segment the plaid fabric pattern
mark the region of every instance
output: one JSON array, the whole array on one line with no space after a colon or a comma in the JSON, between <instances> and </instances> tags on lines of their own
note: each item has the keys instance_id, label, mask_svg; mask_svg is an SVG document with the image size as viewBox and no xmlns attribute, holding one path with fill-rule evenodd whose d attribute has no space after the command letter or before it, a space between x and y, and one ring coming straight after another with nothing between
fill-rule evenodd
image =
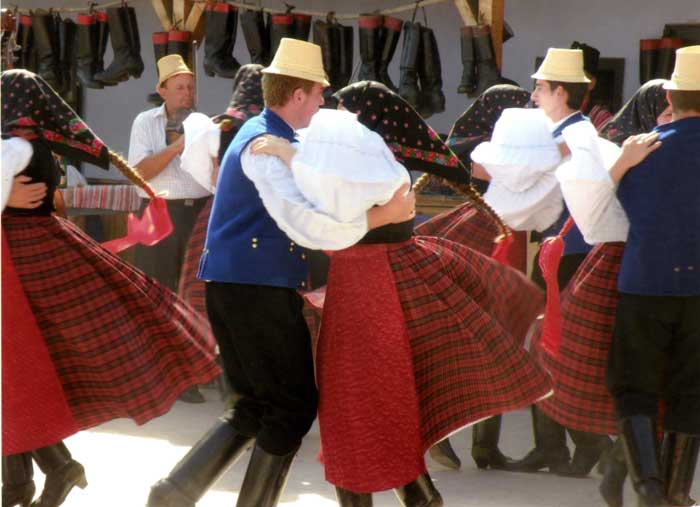
<instances>
[{"instance_id":1,"label":"plaid fabric pattern","mask_svg":"<svg viewBox=\"0 0 700 507\"><path fill-rule=\"evenodd\" d=\"M545 413L567 428L601 434L617 434L617 428L613 400L605 386L605 376L608 352L612 339L615 314L618 300L617 277L625 243L606 243L597 245L588 255L579 268L562 296L561 312L562 318L562 333L558 359L554 358L542 350L539 328L533 337L533 344L543 365L553 377L555 392L553 396L537 404Z\"/></svg>"},{"instance_id":2,"label":"plaid fabric pattern","mask_svg":"<svg viewBox=\"0 0 700 507\"><path fill-rule=\"evenodd\" d=\"M500 233L498 226L489 216L486 212L471 202L467 202L433 217L415 228L415 233L419 235L440 237L471 248L484 255L490 256L495 246L494 241Z\"/></svg>"},{"instance_id":3,"label":"plaid fabric pattern","mask_svg":"<svg viewBox=\"0 0 700 507\"><path fill-rule=\"evenodd\" d=\"M438 441L460 428L486 417L526 406L543 397L551 390L549 378L522 346L527 329L544 305L544 293L520 273L468 248L444 239L419 236L408 242L389 246L388 254L405 320L410 344L421 418L422 439L426 450Z\"/></svg>"},{"instance_id":4,"label":"plaid fabric pattern","mask_svg":"<svg viewBox=\"0 0 700 507\"><path fill-rule=\"evenodd\" d=\"M197 278L197 274L201 255L204 248L208 223L214 197L210 197L207 201L197 218L186 247L178 288L178 295L197 311L206 318L205 289L205 282Z\"/></svg>"},{"instance_id":5,"label":"plaid fabric pattern","mask_svg":"<svg viewBox=\"0 0 700 507\"><path fill-rule=\"evenodd\" d=\"M128 417L141 424L168 411L180 393L191 385L209 383L220 371L206 339L206 326L201 317L173 293L117 257L108 252L68 221L55 217L20 217L4 216L2 225L10 246L10 254L51 356L72 414L80 429L85 429L115 418Z\"/></svg>"}]
</instances>

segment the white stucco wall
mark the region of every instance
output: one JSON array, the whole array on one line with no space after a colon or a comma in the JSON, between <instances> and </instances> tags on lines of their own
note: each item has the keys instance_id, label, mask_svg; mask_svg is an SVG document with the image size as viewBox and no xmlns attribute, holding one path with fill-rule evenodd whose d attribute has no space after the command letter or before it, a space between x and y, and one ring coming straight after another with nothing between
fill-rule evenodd
<instances>
[{"instance_id":1,"label":"white stucco wall","mask_svg":"<svg viewBox=\"0 0 700 507\"><path fill-rule=\"evenodd\" d=\"M534 58L545 53L548 47L567 47L574 39L598 47L604 57L621 57L626 59L624 90L624 100L636 90L638 83L638 42L640 38L659 37L665 23L700 22L700 0L506 0L506 18L516 35L504 45L504 75L530 89ZM149 107L144 99L156 83L156 72L150 34L161 29L149 1L139 0L129 4L136 8L141 35L142 55L146 68L142 76L103 90L87 90L84 103L84 116L88 123L112 148L127 154L131 123L139 112ZM429 25L435 30L442 60L444 89L447 100L445 112L430 118L429 123L439 132L447 132L454 120L468 105L469 99L455 92L462 73L458 30L461 22L453 2L426 7ZM203 51L202 46L198 52L198 110L208 114L215 114L224 110L230 97L231 81L220 78L208 78L201 70ZM406 0L382 1L299 0L296 4L299 9L320 10L334 10L339 13L369 11L402 5ZM58 7L73 7L81 3L73 1L19 0L19 8ZM233 55L242 63L247 63L249 58L240 28ZM399 77L400 41L390 72L396 84ZM104 177L105 173L95 168L88 168L88 176ZM262 1L265 6L282 6L281 2ZM355 32L355 60L360 60ZM111 62L111 47L105 56L106 63ZM405 13L401 18L410 20L410 13ZM416 18L422 22L422 12ZM115 170L110 176L119 177Z\"/></svg>"}]
</instances>

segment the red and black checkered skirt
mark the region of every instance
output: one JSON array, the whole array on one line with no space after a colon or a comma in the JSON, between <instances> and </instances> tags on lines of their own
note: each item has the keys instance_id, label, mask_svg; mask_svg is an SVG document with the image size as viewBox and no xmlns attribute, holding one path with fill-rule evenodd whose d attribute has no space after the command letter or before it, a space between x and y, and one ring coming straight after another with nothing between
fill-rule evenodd
<instances>
[{"instance_id":1,"label":"red and black checkered skirt","mask_svg":"<svg viewBox=\"0 0 700 507\"><path fill-rule=\"evenodd\" d=\"M204 205L197 218L186 247L178 288L178 295L189 304L193 308L206 317L205 288L205 282L197 278L198 269L205 242L208 223L213 201L213 196Z\"/></svg>"},{"instance_id":2,"label":"red and black checkered skirt","mask_svg":"<svg viewBox=\"0 0 700 507\"><path fill-rule=\"evenodd\" d=\"M528 326L544 305L543 293L518 272L464 246L442 239L421 236L397 244L360 244L332 255L316 359L320 397L319 418L326 476L334 485L360 492L387 490L410 482L426 470L422 455L435 443L463 427L490 416L523 407L547 395L551 389L549 378L521 346Z\"/></svg>"},{"instance_id":3,"label":"red and black checkered skirt","mask_svg":"<svg viewBox=\"0 0 700 507\"><path fill-rule=\"evenodd\" d=\"M47 347L72 415L79 429L85 429L115 418L128 417L141 424L168 411L181 392L192 385L208 383L220 373L213 351L206 341L207 326L200 316L172 292L119 258L106 251L70 222L56 217L16 217L4 215L2 225L14 265Z\"/></svg>"},{"instance_id":4,"label":"red and black checkered skirt","mask_svg":"<svg viewBox=\"0 0 700 507\"><path fill-rule=\"evenodd\" d=\"M562 334L558 357L554 358L542 349L538 331L533 337L533 345L543 365L552 374L555 392L553 396L537 404L546 414L566 427L581 431L603 434L617 434L617 426L612 398L605 385L605 373L607 365L608 351L612 341L615 314L618 302L617 277L625 243L607 243L597 245L588 255L579 268L562 296L561 312L562 318Z\"/></svg>"}]
</instances>

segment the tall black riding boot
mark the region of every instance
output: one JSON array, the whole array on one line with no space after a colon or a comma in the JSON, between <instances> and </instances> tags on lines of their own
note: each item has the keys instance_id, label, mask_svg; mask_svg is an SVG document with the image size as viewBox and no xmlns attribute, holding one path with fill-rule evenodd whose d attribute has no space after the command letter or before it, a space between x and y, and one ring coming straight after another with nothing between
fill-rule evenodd
<instances>
[{"instance_id":1,"label":"tall black riding boot","mask_svg":"<svg viewBox=\"0 0 700 507\"><path fill-rule=\"evenodd\" d=\"M95 16L97 36L96 63L95 74L99 73L104 71L104 55L106 50L109 37L109 25L107 12L102 11L96 11Z\"/></svg>"},{"instance_id":2,"label":"tall black riding boot","mask_svg":"<svg viewBox=\"0 0 700 507\"><path fill-rule=\"evenodd\" d=\"M162 57L167 56L168 36L168 32L154 32L152 35L152 40L154 52L154 60L156 64L156 71L158 68L157 63ZM147 102L148 102L156 106L162 106L163 100L159 93L153 92L147 95Z\"/></svg>"},{"instance_id":3,"label":"tall black riding boot","mask_svg":"<svg viewBox=\"0 0 700 507\"><path fill-rule=\"evenodd\" d=\"M238 21L238 11L236 7L230 5L226 2L217 2L213 3L207 3L205 17L205 58L203 63L204 73L211 77L217 75L224 78L233 78L240 67L240 63L233 57L232 53L235 40Z\"/></svg>"},{"instance_id":4,"label":"tall black riding boot","mask_svg":"<svg viewBox=\"0 0 700 507\"><path fill-rule=\"evenodd\" d=\"M375 81L379 81L378 69L379 69L380 43L380 30L382 26L382 15L360 15L358 22L358 29L359 45L361 64L357 80L360 81L366 80Z\"/></svg>"},{"instance_id":5,"label":"tall black riding boot","mask_svg":"<svg viewBox=\"0 0 700 507\"><path fill-rule=\"evenodd\" d=\"M131 76L135 77L137 80L142 74L145 67L141 57L140 34L136 15L134 7L126 7L127 17L127 24L129 31L130 38L129 36L133 65L129 72Z\"/></svg>"},{"instance_id":6,"label":"tall black riding boot","mask_svg":"<svg viewBox=\"0 0 700 507\"><path fill-rule=\"evenodd\" d=\"M700 436L680 433L665 433L661 453L661 464L666 492L666 498L670 505L677 506L692 506L697 504L689 495L693 482L700 446Z\"/></svg>"},{"instance_id":7,"label":"tall black riding boot","mask_svg":"<svg viewBox=\"0 0 700 507\"><path fill-rule=\"evenodd\" d=\"M140 75L143 69L143 63L140 58L135 56L132 50L132 36L130 27L131 23L128 7L115 7L113 8L107 8L107 12L110 38L113 50L113 59L110 65L102 72L98 72L94 75L95 80L103 82L106 85L114 85L119 83L128 79L130 75Z\"/></svg>"},{"instance_id":8,"label":"tall black riding boot","mask_svg":"<svg viewBox=\"0 0 700 507\"><path fill-rule=\"evenodd\" d=\"M62 76L60 65L60 58L57 28L53 14L41 14L35 13L32 18L33 41L37 59L37 66L36 73L40 75L54 90L60 94L63 88Z\"/></svg>"},{"instance_id":9,"label":"tall black riding boot","mask_svg":"<svg viewBox=\"0 0 700 507\"><path fill-rule=\"evenodd\" d=\"M285 455L275 455L268 453L256 445L253 450L247 470L241 487L237 502L237 507L275 507L285 487L289 470L298 449L296 449Z\"/></svg>"},{"instance_id":10,"label":"tall black riding boot","mask_svg":"<svg viewBox=\"0 0 700 507\"><path fill-rule=\"evenodd\" d=\"M172 30L168 32L168 38L167 53L168 55L175 54L179 54L183 59L187 66L191 68L192 64L192 32L188 31Z\"/></svg>"},{"instance_id":11,"label":"tall black riding boot","mask_svg":"<svg viewBox=\"0 0 700 507\"><path fill-rule=\"evenodd\" d=\"M81 464L74 460L64 442L56 444L39 449L32 452L33 457L39 467L46 476L44 488L39 499L31 507L57 507L63 504L66 497L75 486L84 489L87 485L84 468Z\"/></svg>"},{"instance_id":12,"label":"tall black riding boot","mask_svg":"<svg viewBox=\"0 0 700 507\"><path fill-rule=\"evenodd\" d=\"M353 68L353 27L336 24L335 26L339 33L338 39L339 45L337 52L338 58L335 83L332 86L334 90L338 90L348 85L352 76Z\"/></svg>"},{"instance_id":13,"label":"tall black riding boot","mask_svg":"<svg viewBox=\"0 0 700 507\"><path fill-rule=\"evenodd\" d=\"M384 34L380 54L380 59L378 69L378 80L384 84L393 91L397 91L397 88L392 81L388 72L388 68L393 57L400 37L403 24L402 20L384 15Z\"/></svg>"},{"instance_id":14,"label":"tall black riding boot","mask_svg":"<svg viewBox=\"0 0 700 507\"><path fill-rule=\"evenodd\" d=\"M460 29L461 58L463 69L461 80L457 92L460 94L470 94L474 92L477 86L476 81L474 54L474 38L472 26L465 26Z\"/></svg>"},{"instance_id":15,"label":"tall black riding boot","mask_svg":"<svg viewBox=\"0 0 700 507\"><path fill-rule=\"evenodd\" d=\"M623 501L624 482L627 476L627 468L622 441L619 437L610 451L602 469L603 476L598 490L609 507L623 507Z\"/></svg>"},{"instance_id":16,"label":"tall black riding boot","mask_svg":"<svg viewBox=\"0 0 700 507\"><path fill-rule=\"evenodd\" d=\"M27 453L2 456L2 507L9 507L17 506L24 507L29 507L33 498L35 491L35 486L33 480L33 469L31 459L31 455Z\"/></svg>"},{"instance_id":17,"label":"tall black riding boot","mask_svg":"<svg viewBox=\"0 0 700 507\"><path fill-rule=\"evenodd\" d=\"M501 76L496 63L490 32L490 26L477 26L473 28L474 42L474 50L476 63L477 83L476 88L470 96L477 96L490 87L500 82Z\"/></svg>"},{"instance_id":18,"label":"tall black riding boot","mask_svg":"<svg viewBox=\"0 0 700 507\"><path fill-rule=\"evenodd\" d=\"M269 29L270 45L270 55L273 59L282 38L293 38L295 29L294 24L294 15L272 15Z\"/></svg>"},{"instance_id":19,"label":"tall black riding boot","mask_svg":"<svg viewBox=\"0 0 700 507\"><path fill-rule=\"evenodd\" d=\"M484 469L490 467L494 469L505 469L513 463L512 459L502 454L498 447L502 419L502 415L497 415L475 424L472 429L472 457L479 468Z\"/></svg>"},{"instance_id":20,"label":"tall black riding boot","mask_svg":"<svg viewBox=\"0 0 700 507\"><path fill-rule=\"evenodd\" d=\"M442 90L442 81L440 57L435 36L432 29L425 27L421 27L422 51L423 56L422 65L419 65L419 71L421 94L419 101L419 111L423 118L427 118L433 114L445 111L445 97Z\"/></svg>"},{"instance_id":21,"label":"tall black riding boot","mask_svg":"<svg viewBox=\"0 0 700 507\"><path fill-rule=\"evenodd\" d=\"M544 468L548 468L550 472L558 472L565 471L568 467L570 455L566 442L565 428L538 409L535 405L531 406L535 447L524 458L506 466L507 470L526 472L536 472Z\"/></svg>"},{"instance_id":22,"label":"tall black riding boot","mask_svg":"<svg viewBox=\"0 0 700 507\"><path fill-rule=\"evenodd\" d=\"M682 40L675 38L662 38L659 43L657 64L656 65L655 78L666 79L670 79L675 63L675 56L676 50L683 46Z\"/></svg>"},{"instance_id":23,"label":"tall black riding boot","mask_svg":"<svg viewBox=\"0 0 700 507\"><path fill-rule=\"evenodd\" d=\"M607 435L603 435L575 430L569 429L568 430L576 447L572 461L566 469L559 472L562 475L572 477L583 477L587 476L595 465L603 456L609 452L613 444L611 439Z\"/></svg>"},{"instance_id":24,"label":"tall black riding boot","mask_svg":"<svg viewBox=\"0 0 700 507\"><path fill-rule=\"evenodd\" d=\"M298 14L294 14L293 33L293 38L304 41L308 41L309 36L311 28L311 21L312 17L310 15Z\"/></svg>"},{"instance_id":25,"label":"tall black riding boot","mask_svg":"<svg viewBox=\"0 0 700 507\"><path fill-rule=\"evenodd\" d=\"M20 46L19 59L16 66L33 72L36 70L33 65L33 60L31 56L33 52L33 38L32 17L28 15L20 15L19 18L17 40Z\"/></svg>"},{"instance_id":26,"label":"tall black riding boot","mask_svg":"<svg viewBox=\"0 0 700 507\"><path fill-rule=\"evenodd\" d=\"M656 68L660 39L640 39L639 62L639 75L640 85L645 83L650 80L654 79Z\"/></svg>"},{"instance_id":27,"label":"tall black riding boot","mask_svg":"<svg viewBox=\"0 0 700 507\"><path fill-rule=\"evenodd\" d=\"M77 46L76 57L77 77L83 87L88 88L99 89L103 88L103 84L95 80L94 76L97 70L97 60L99 29L94 15L79 15L77 19Z\"/></svg>"},{"instance_id":28,"label":"tall black riding boot","mask_svg":"<svg viewBox=\"0 0 700 507\"><path fill-rule=\"evenodd\" d=\"M414 481L404 486L397 488L394 490L401 503L405 507L441 507L443 504L443 499L431 480L430 476L427 473L420 476Z\"/></svg>"},{"instance_id":29,"label":"tall black riding boot","mask_svg":"<svg viewBox=\"0 0 700 507\"><path fill-rule=\"evenodd\" d=\"M410 104L417 110L420 95L420 91L418 87L418 67L420 63L421 55L421 24L415 23L405 22L403 28L404 34L402 51L400 65L400 79L398 93Z\"/></svg>"},{"instance_id":30,"label":"tall black riding boot","mask_svg":"<svg viewBox=\"0 0 700 507\"><path fill-rule=\"evenodd\" d=\"M269 40L266 35L263 11L246 10L240 14L240 22L247 48L251 58L251 63L264 65L267 63L269 50Z\"/></svg>"},{"instance_id":31,"label":"tall black riding boot","mask_svg":"<svg viewBox=\"0 0 700 507\"><path fill-rule=\"evenodd\" d=\"M173 469L168 477L157 482L151 489L147 504L148 507L194 507L196 503L227 469L235 463L253 443L254 437L242 435L232 427L228 417L222 417L190 450Z\"/></svg>"},{"instance_id":32,"label":"tall black riding boot","mask_svg":"<svg viewBox=\"0 0 700 507\"><path fill-rule=\"evenodd\" d=\"M457 470L461 467L461 462L451 445L449 438L445 438L433 446L429 449L429 454L433 460L450 469Z\"/></svg>"},{"instance_id":33,"label":"tall black riding boot","mask_svg":"<svg viewBox=\"0 0 700 507\"><path fill-rule=\"evenodd\" d=\"M658 456L655 423L654 418L644 415L636 415L620 419L619 424L620 429L619 434L623 442L628 469L634 488L638 495L639 507L655 507L664 505L664 493L663 480Z\"/></svg>"},{"instance_id":34,"label":"tall black riding boot","mask_svg":"<svg viewBox=\"0 0 700 507\"><path fill-rule=\"evenodd\" d=\"M356 493L336 486L336 494L338 501L340 507L373 507L372 493Z\"/></svg>"},{"instance_id":35,"label":"tall black riding boot","mask_svg":"<svg viewBox=\"0 0 700 507\"><path fill-rule=\"evenodd\" d=\"M61 66L63 75L62 79L64 86L62 97L72 108L77 109L79 93L77 77L77 65L76 61L77 55L76 47L77 39L77 27L76 22L71 19L66 19L61 21L60 30Z\"/></svg>"},{"instance_id":36,"label":"tall black riding boot","mask_svg":"<svg viewBox=\"0 0 700 507\"><path fill-rule=\"evenodd\" d=\"M333 87L337 82L337 77L339 74L339 70L338 66L339 60L338 44L340 43L340 32L337 26L333 23L317 20L313 24L312 40L321 48L322 61L324 69L329 78L330 85L324 92L324 99L327 103L332 99L331 94L337 90Z\"/></svg>"}]
</instances>

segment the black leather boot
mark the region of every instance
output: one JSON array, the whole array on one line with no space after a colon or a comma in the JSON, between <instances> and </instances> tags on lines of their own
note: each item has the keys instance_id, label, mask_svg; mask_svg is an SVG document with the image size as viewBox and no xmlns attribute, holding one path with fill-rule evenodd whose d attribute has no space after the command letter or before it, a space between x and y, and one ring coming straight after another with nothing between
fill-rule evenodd
<instances>
[{"instance_id":1,"label":"black leather boot","mask_svg":"<svg viewBox=\"0 0 700 507\"><path fill-rule=\"evenodd\" d=\"M147 507L194 507L196 503L212 486L224 472L238 460L253 443L254 437L242 435L231 426L229 417L222 417L189 451L172 470L168 477L159 481L152 487L147 503Z\"/></svg>"},{"instance_id":2,"label":"black leather boot","mask_svg":"<svg viewBox=\"0 0 700 507\"><path fill-rule=\"evenodd\" d=\"M232 55L236 35L238 20L238 8L225 2L216 2L207 4L205 14L205 58L203 64L204 72L210 77L217 75L224 78L232 79L240 67L240 63Z\"/></svg>"},{"instance_id":3,"label":"black leather boot","mask_svg":"<svg viewBox=\"0 0 700 507\"><path fill-rule=\"evenodd\" d=\"M106 50L109 37L109 31L108 16L106 12L102 11L96 11L95 16L97 36L97 42L95 70L95 74L99 73L104 71L104 55Z\"/></svg>"},{"instance_id":4,"label":"black leather boot","mask_svg":"<svg viewBox=\"0 0 700 507\"><path fill-rule=\"evenodd\" d=\"M654 78L666 79L670 79L675 63L675 56L676 50L683 46L682 39L672 38L663 38L659 40L658 56Z\"/></svg>"},{"instance_id":5,"label":"black leather boot","mask_svg":"<svg viewBox=\"0 0 700 507\"><path fill-rule=\"evenodd\" d=\"M270 55L273 59L282 38L293 38L295 29L294 24L294 15L271 15L271 23L269 28L270 46Z\"/></svg>"},{"instance_id":6,"label":"black leather boot","mask_svg":"<svg viewBox=\"0 0 700 507\"><path fill-rule=\"evenodd\" d=\"M77 34L76 71L77 77L83 87L95 89L102 89L104 84L94 79L97 66L98 38L99 35L95 15L79 15L77 19Z\"/></svg>"},{"instance_id":7,"label":"black leather boot","mask_svg":"<svg viewBox=\"0 0 700 507\"><path fill-rule=\"evenodd\" d=\"M472 449L471 454L478 468L483 469L490 467L493 469L506 469L515 462L512 459L502 454L498 447L502 419L501 415L497 415L475 424L472 429Z\"/></svg>"},{"instance_id":8,"label":"black leather boot","mask_svg":"<svg viewBox=\"0 0 700 507\"><path fill-rule=\"evenodd\" d=\"M76 53L77 33L77 27L76 22L71 19L65 19L60 22L59 36L60 40L60 54L63 89L62 97L72 108L77 109L79 93L77 75Z\"/></svg>"},{"instance_id":9,"label":"black leather boot","mask_svg":"<svg viewBox=\"0 0 700 507\"><path fill-rule=\"evenodd\" d=\"M422 51L423 56L422 61L422 65L419 65L419 73L421 93L419 101L419 112L423 118L427 118L436 113L444 112L445 108L445 97L442 90L442 81L440 57L435 36L432 29L425 27L421 27Z\"/></svg>"},{"instance_id":10,"label":"black leather boot","mask_svg":"<svg viewBox=\"0 0 700 507\"><path fill-rule=\"evenodd\" d=\"M47 14L35 13L32 18L32 27L34 48L36 52L37 64L36 72L59 94L63 91L62 72L61 74L58 31L53 14Z\"/></svg>"},{"instance_id":11,"label":"black leather boot","mask_svg":"<svg viewBox=\"0 0 700 507\"><path fill-rule=\"evenodd\" d=\"M269 40L266 36L266 32L263 11L246 10L240 14L240 22L247 48L251 58L251 63L257 64L266 65L268 60L269 46Z\"/></svg>"},{"instance_id":12,"label":"black leather boot","mask_svg":"<svg viewBox=\"0 0 700 507\"><path fill-rule=\"evenodd\" d=\"M183 59L187 66L191 68L192 58L192 32L188 31L172 30L168 32L168 38L167 53L168 55L175 54L179 54Z\"/></svg>"},{"instance_id":13,"label":"black leather boot","mask_svg":"<svg viewBox=\"0 0 700 507\"><path fill-rule=\"evenodd\" d=\"M461 467L461 462L459 458L456 454L448 438L446 438L436 444L429 449L429 454L433 460L450 469L457 470Z\"/></svg>"},{"instance_id":14,"label":"black leather boot","mask_svg":"<svg viewBox=\"0 0 700 507\"><path fill-rule=\"evenodd\" d=\"M567 468L558 472L560 475L572 477L583 477L587 476L602 456L609 452L613 444L611 439L606 435L602 435L574 430L568 429L576 446L572 460Z\"/></svg>"},{"instance_id":15,"label":"black leather boot","mask_svg":"<svg viewBox=\"0 0 700 507\"><path fill-rule=\"evenodd\" d=\"M338 31L338 41L339 45L337 53L338 60L335 78L335 83L332 83L333 90L339 90L348 85L352 76L353 68L353 27L335 24L335 27Z\"/></svg>"},{"instance_id":16,"label":"black leather boot","mask_svg":"<svg viewBox=\"0 0 700 507\"><path fill-rule=\"evenodd\" d=\"M324 99L329 98L334 90L334 81L338 74L338 58L337 45L340 40L340 33L333 23L317 20L313 23L313 31L312 36L313 42L321 48L322 61L324 69L329 78L330 85L324 93Z\"/></svg>"},{"instance_id":17,"label":"black leather boot","mask_svg":"<svg viewBox=\"0 0 700 507\"><path fill-rule=\"evenodd\" d=\"M639 58L639 75L640 85L645 83L650 80L654 79L658 55L659 43L659 39L644 39L639 41L640 43Z\"/></svg>"},{"instance_id":18,"label":"black leather boot","mask_svg":"<svg viewBox=\"0 0 700 507\"><path fill-rule=\"evenodd\" d=\"M397 488L394 490L401 503L405 507L441 507L443 504L443 500L440 494L435 487L428 473L420 476L414 481L404 486Z\"/></svg>"},{"instance_id":19,"label":"black leather boot","mask_svg":"<svg viewBox=\"0 0 700 507\"><path fill-rule=\"evenodd\" d=\"M294 20L293 25L293 38L304 41L308 41L309 36L311 28L311 21L312 17L310 15L298 14L293 15Z\"/></svg>"},{"instance_id":20,"label":"black leather boot","mask_svg":"<svg viewBox=\"0 0 700 507\"><path fill-rule=\"evenodd\" d=\"M665 433L661 453L661 464L666 491L666 498L670 505L677 506L693 506L697 503L689 496L695 474L700 444L700 437L681 433Z\"/></svg>"},{"instance_id":21,"label":"black leather boot","mask_svg":"<svg viewBox=\"0 0 700 507\"><path fill-rule=\"evenodd\" d=\"M477 26L473 28L474 42L474 51L476 64L477 84L475 89L470 96L479 96L485 90L501 81L501 77L496 62L490 34L490 26Z\"/></svg>"},{"instance_id":22,"label":"black leather boot","mask_svg":"<svg viewBox=\"0 0 700 507\"><path fill-rule=\"evenodd\" d=\"M154 60L156 64L156 69L158 69L157 63L162 57L167 56L168 32L154 32L152 35L152 40L154 52ZM162 105L163 101L162 97L157 92L153 92L147 95L147 102L148 102L156 106Z\"/></svg>"},{"instance_id":23,"label":"black leather boot","mask_svg":"<svg viewBox=\"0 0 700 507\"><path fill-rule=\"evenodd\" d=\"M35 491L35 486L33 480L33 469L31 459L31 455L27 453L2 456L2 507L9 507L17 506L24 507L29 507L33 498Z\"/></svg>"},{"instance_id":24,"label":"black leather boot","mask_svg":"<svg viewBox=\"0 0 700 507\"><path fill-rule=\"evenodd\" d=\"M531 408L535 446L524 458L506 466L506 470L531 473L546 468L551 472L561 472L568 468L570 454L566 442L565 428L545 414L534 405Z\"/></svg>"},{"instance_id":25,"label":"black leather boot","mask_svg":"<svg viewBox=\"0 0 700 507\"><path fill-rule=\"evenodd\" d=\"M137 79L141 77L145 67L141 57L140 35L135 10L133 7L126 7L127 18L127 22L131 52L131 54L133 65L129 72L131 76Z\"/></svg>"},{"instance_id":26,"label":"black leather boot","mask_svg":"<svg viewBox=\"0 0 700 507\"><path fill-rule=\"evenodd\" d=\"M627 476L627 468L622 440L618 439L613 446L608 455L607 459L603 465L602 470L603 476L599 488L599 492L609 507L623 507L623 501L624 482Z\"/></svg>"},{"instance_id":27,"label":"black leather boot","mask_svg":"<svg viewBox=\"0 0 700 507\"><path fill-rule=\"evenodd\" d=\"M474 44L473 27L469 26L465 26L460 29L461 59L463 68L461 80L457 92L460 94L470 94L474 92L476 88L476 79L474 55Z\"/></svg>"},{"instance_id":28,"label":"black leather boot","mask_svg":"<svg viewBox=\"0 0 700 507\"><path fill-rule=\"evenodd\" d=\"M296 449L285 455L275 455L268 453L256 445L253 450L237 501L237 507L275 507L285 487L289 470L298 449Z\"/></svg>"},{"instance_id":29,"label":"black leather boot","mask_svg":"<svg viewBox=\"0 0 700 507\"><path fill-rule=\"evenodd\" d=\"M39 499L33 503L31 507L57 507L63 504L66 497L75 486L84 489L87 485L84 468L81 464L74 460L64 442L56 444L32 451L33 458L46 477L44 488Z\"/></svg>"},{"instance_id":30,"label":"black leather boot","mask_svg":"<svg viewBox=\"0 0 700 507\"><path fill-rule=\"evenodd\" d=\"M384 84L393 91L397 91L397 88L392 81L388 72L388 68L393 57L400 37L403 24L402 20L384 15L384 33L380 55L380 59L378 69L378 80Z\"/></svg>"},{"instance_id":31,"label":"black leather boot","mask_svg":"<svg viewBox=\"0 0 700 507\"><path fill-rule=\"evenodd\" d=\"M400 66L400 80L398 93L410 104L416 109L418 108L420 93L418 86L418 68L421 57L421 28L420 24L416 23L405 22L403 27L404 35Z\"/></svg>"},{"instance_id":32,"label":"black leather boot","mask_svg":"<svg viewBox=\"0 0 700 507\"><path fill-rule=\"evenodd\" d=\"M139 75L143 70L143 63L140 58L135 55L132 50L132 36L130 27L131 23L128 7L116 7L114 8L107 8L107 12L110 38L113 50L113 59L110 65L102 72L97 72L94 77L95 80L103 82L106 85L114 85L119 83L128 79L130 75Z\"/></svg>"},{"instance_id":33,"label":"black leather boot","mask_svg":"<svg viewBox=\"0 0 700 507\"><path fill-rule=\"evenodd\" d=\"M664 493L663 480L658 456L655 423L652 417L644 415L636 415L620 419L619 424L620 429L619 434L624 447L628 469L634 488L638 495L638 507L656 507L664 505Z\"/></svg>"},{"instance_id":34,"label":"black leather boot","mask_svg":"<svg viewBox=\"0 0 700 507\"><path fill-rule=\"evenodd\" d=\"M20 45L19 56L17 67L26 69L33 72L36 70L33 65L33 60L31 56L33 52L33 40L32 17L28 15L20 15L17 31L17 41Z\"/></svg>"},{"instance_id":35,"label":"black leather boot","mask_svg":"<svg viewBox=\"0 0 700 507\"><path fill-rule=\"evenodd\" d=\"M358 29L359 45L361 64L357 80L360 81L366 80L375 81L379 81L379 77L378 72L379 68L380 44L380 31L383 21L381 15L360 15L358 22Z\"/></svg>"},{"instance_id":36,"label":"black leather boot","mask_svg":"<svg viewBox=\"0 0 700 507\"><path fill-rule=\"evenodd\" d=\"M336 494L338 501L340 507L373 507L372 493L356 493L336 486Z\"/></svg>"}]
</instances>

